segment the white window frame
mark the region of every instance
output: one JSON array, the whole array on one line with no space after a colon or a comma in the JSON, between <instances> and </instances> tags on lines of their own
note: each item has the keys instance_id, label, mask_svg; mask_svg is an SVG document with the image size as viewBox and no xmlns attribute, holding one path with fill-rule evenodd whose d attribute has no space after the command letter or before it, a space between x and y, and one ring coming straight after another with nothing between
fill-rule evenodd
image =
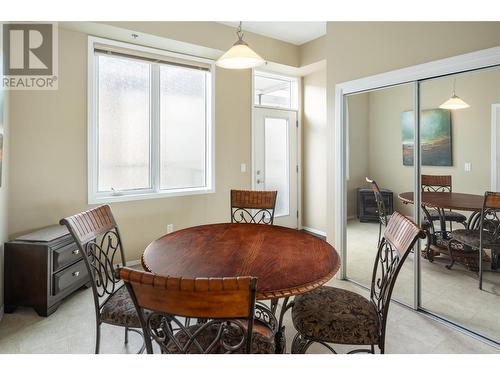
<instances>
[{"instance_id":1,"label":"white window frame","mask_svg":"<svg viewBox=\"0 0 500 375\"><path fill-rule=\"evenodd\" d=\"M96 37L88 36L88 87L87 110L88 114L87 121L87 128L88 197L88 204L94 204L129 201L158 198L215 193L215 64L213 60L132 44ZM113 192L98 192L98 108L97 104L98 94L97 90L96 57L94 52L95 44L106 45L113 47L117 47L174 58L203 63L210 65L210 73L208 80L207 96L210 103L206 108L207 113L206 138L206 154L205 158L206 168L206 184L202 187L161 190L159 179L159 113L158 109L151 111L151 132L150 151L151 155L150 166L151 189L141 189ZM158 100L159 90L157 79L152 79L151 100ZM152 75L156 70L152 69Z\"/></svg>"},{"instance_id":2,"label":"white window frame","mask_svg":"<svg viewBox=\"0 0 500 375\"><path fill-rule=\"evenodd\" d=\"M298 77L282 74L275 73L262 70L254 69L252 75L252 80L254 83L252 89L252 106L258 108L266 108L283 110L290 111L299 111L300 89L300 78ZM259 76L283 81L290 82L291 86L290 108L280 106L266 105L262 105L255 102L255 76Z\"/></svg>"}]
</instances>

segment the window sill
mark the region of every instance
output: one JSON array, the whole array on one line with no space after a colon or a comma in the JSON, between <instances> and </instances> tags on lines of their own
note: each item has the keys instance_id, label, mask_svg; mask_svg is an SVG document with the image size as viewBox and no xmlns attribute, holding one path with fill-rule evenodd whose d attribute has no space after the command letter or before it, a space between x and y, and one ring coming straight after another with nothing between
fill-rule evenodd
<instances>
[{"instance_id":1,"label":"window sill","mask_svg":"<svg viewBox=\"0 0 500 375\"><path fill-rule=\"evenodd\" d=\"M137 193L139 192L120 195L103 195L101 194L97 195L89 194L88 200L88 204L99 204L119 202L123 202L149 199L173 197L193 195L198 195L215 193L215 188L200 187L202 188L178 189L174 189L166 191L157 192Z\"/></svg>"}]
</instances>

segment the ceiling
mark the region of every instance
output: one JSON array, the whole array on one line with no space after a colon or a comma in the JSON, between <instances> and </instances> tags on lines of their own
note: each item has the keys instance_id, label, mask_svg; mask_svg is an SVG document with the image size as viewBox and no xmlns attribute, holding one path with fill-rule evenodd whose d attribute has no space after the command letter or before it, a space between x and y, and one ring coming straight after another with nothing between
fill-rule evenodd
<instances>
[{"instance_id":1,"label":"ceiling","mask_svg":"<svg viewBox=\"0 0 500 375\"><path fill-rule=\"evenodd\" d=\"M242 27L244 31L246 30L258 34L280 40L291 43L296 45L300 45L322 36L326 34L326 22L282 22L278 21L274 22L248 22L244 21ZM240 22L219 22L229 26L237 27Z\"/></svg>"}]
</instances>

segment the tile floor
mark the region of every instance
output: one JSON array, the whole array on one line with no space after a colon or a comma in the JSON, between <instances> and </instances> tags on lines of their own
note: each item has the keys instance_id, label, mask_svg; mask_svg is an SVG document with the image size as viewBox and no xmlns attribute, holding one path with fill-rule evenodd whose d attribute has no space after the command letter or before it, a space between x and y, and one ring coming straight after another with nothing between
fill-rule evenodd
<instances>
[{"instance_id":1,"label":"tile floor","mask_svg":"<svg viewBox=\"0 0 500 375\"><path fill-rule=\"evenodd\" d=\"M93 353L95 332L94 323L94 311L91 290L82 289L66 300L55 313L46 318L39 317L31 308L18 308L14 314L6 314L0 324L0 353ZM387 353L500 353L499 350L447 327L435 321L394 303L390 309L386 343ZM131 332L128 346L123 344L124 332L122 328L103 325L101 345L101 353L135 353L141 345L141 339ZM328 284L349 289L366 295L366 291L349 282L333 279ZM285 321L287 341L289 345L295 333L288 312ZM322 347L313 345L308 353L326 353ZM349 348L339 348L339 352L347 352Z\"/></svg>"}]
</instances>

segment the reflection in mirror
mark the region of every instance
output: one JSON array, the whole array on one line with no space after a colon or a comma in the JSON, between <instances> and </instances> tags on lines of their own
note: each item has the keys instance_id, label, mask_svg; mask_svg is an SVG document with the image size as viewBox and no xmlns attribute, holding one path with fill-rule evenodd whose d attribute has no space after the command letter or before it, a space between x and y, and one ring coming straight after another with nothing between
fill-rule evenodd
<instances>
[{"instance_id":1,"label":"reflection in mirror","mask_svg":"<svg viewBox=\"0 0 500 375\"><path fill-rule=\"evenodd\" d=\"M379 210L371 184L366 181L366 177L376 181L380 189L387 217L395 210L412 217L413 206L404 204L399 200L398 195L404 192L412 192L414 187L414 167L410 161L413 151L413 132L407 132L401 125L408 113L413 110L414 100L414 84L410 83L346 96L346 113L345 117L348 143L347 174L347 277L369 288L379 237L379 230L385 230L384 215L379 215ZM402 268L395 286L393 298L409 305L414 304L414 289L413 254L410 254Z\"/></svg>"},{"instance_id":2,"label":"reflection in mirror","mask_svg":"<svg viewBox=\"0 0 500 375\"><path fill-rule=\"evenodd\" d=\"M423 196L422 200L428 203L424 213L431 225L432 239L430 248L422 252L421 273L421 292L423 308L489 338L500 341L500 259L500 245L492 244L482 250L483 285L479 290L479 258L478 225L480 220L475 221L470 218L479 218L476 213L481 210L484 193L489 190L499 191L500 187L495 180L499 174L500 165L497 153L492 151L499 149L500 123L495 115L500 102L500 68L475 71L421 82L421 107L422 183L437 185L441 190L452 191L454 195ZM469 106L461 109L443 109L442 105L451 97L454 86L455 95L459 97ZM497 138L491 139L495 132Z\"/></svg>"}]
</instances>

